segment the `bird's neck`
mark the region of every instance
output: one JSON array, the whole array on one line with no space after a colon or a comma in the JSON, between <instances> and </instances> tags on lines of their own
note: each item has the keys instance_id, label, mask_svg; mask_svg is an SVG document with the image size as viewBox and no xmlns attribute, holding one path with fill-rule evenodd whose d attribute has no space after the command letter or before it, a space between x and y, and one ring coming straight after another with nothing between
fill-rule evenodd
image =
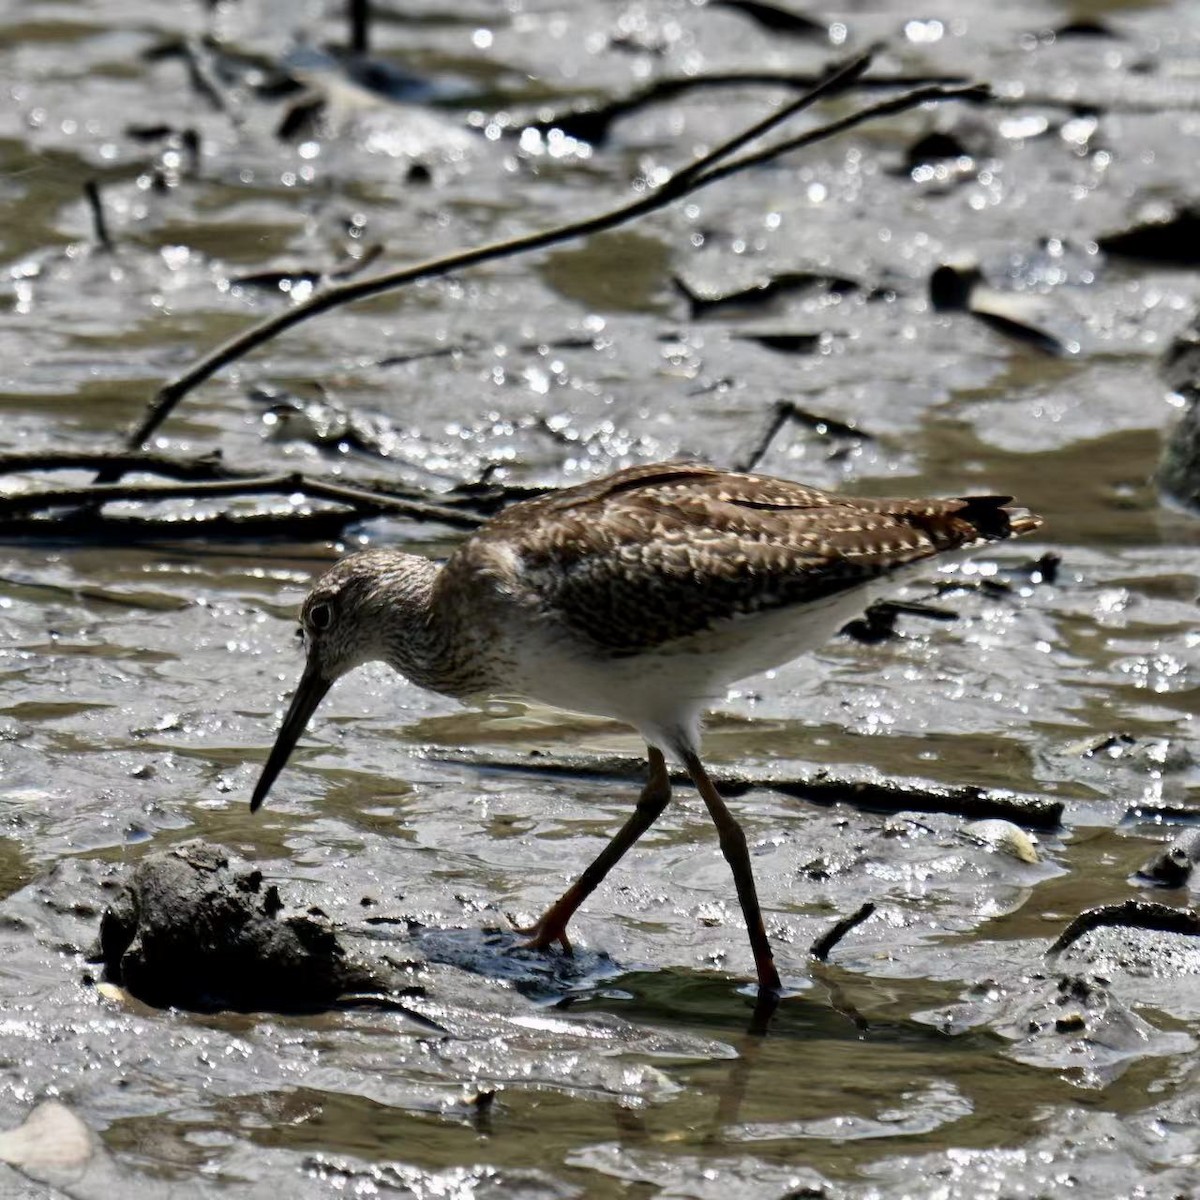
<instances>
[{"instance_id":1,"label":"bird's neck","mask_svg":"<svg viewBox=\"0 0 1200 1200\"><path fill-rule=\"evenodd\" d=\"M438 586L443 569L441 565L423 557L404 555L403 569L389 574L385 584L388 619L380 624L387 630L383 658L389 665L418 686L460 699L488 691L490 681L482 678L478 664L470 653L471 639L463 636L459 609Z\"/></svg>"}]
</instances>

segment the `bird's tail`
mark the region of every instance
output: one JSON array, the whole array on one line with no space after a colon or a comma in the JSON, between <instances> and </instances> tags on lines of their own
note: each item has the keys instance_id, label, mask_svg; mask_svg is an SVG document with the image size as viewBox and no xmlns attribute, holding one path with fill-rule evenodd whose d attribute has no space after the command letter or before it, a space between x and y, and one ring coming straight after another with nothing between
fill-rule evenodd
<instances>
[{"instance_id":1,"label":"bird's tail","mask_svg":"<svg viewBox=\"0 0 1200 1200\"><path fill-rule=\"evenodd\" d=\"M1010 507L1013 496L975 496L960 498L954 516L972 526L978 537L988 540L1002 540L1032 532L1043 524L1042 518L1022 507Z\"/></svg>"}]
</instances>

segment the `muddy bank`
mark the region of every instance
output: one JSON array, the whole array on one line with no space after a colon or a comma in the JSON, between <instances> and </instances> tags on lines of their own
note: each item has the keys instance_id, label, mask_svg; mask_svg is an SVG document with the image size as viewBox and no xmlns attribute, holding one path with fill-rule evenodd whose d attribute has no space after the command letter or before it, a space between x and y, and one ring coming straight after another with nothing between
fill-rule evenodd
<instances>
[{"instance_id":1,"label":"muddy bank","mask_svg":"<svg viewBox=\"0 0 1200 1200\"><path fill-rule=\"evenodd\" d=\"M0 202L0 520L12 534L0 555L0 1127L4 1195L435 1193L492 1196L898 1196L936 1185L948 1194L1192 1194L1197 1181L1195 864L1198 526L1190 508L1197 283L1186 222L1195 216L1196 41L1188 7L959 6L950 18L886 8L801 21L760 5L385 11L355 50L342 13L259 3L166 10L135 0L123 7L14 8L0 17ZM575 958L521 953L509 928L553 901L630 811L642 749L625 729L549 711L466 712L373 669L334 690L264 814L245 805L296 670L294 610L311 577L343 550L369 542L443 555L478 517L536 489L672 456L693 456L868 495L1010 493L1048 519L1037 543L998 549L919 581L815 655L739 686L709 722L706 752L744 826L788 993L767 1022L743 989L751 971L729 879L702 805L688 788L577 916ZM912 89L984 81L993 96L900 112L730 177L644 220L331 311L269 343L187 395L100 503L89 489L157 389L231 336L349 281L634 202L702 152L792 100L834 61L883 43L861 88L799 115L793 134ZM1163 912L1180 924L1093 923L1046 957L1080 913ZM179 906L155 862L201 888ZM106 910L109 967L88 962ZM229 859L185 861L199 838ZM840 927L822 965L809 950Z\"/></svg>"}]
</instances>

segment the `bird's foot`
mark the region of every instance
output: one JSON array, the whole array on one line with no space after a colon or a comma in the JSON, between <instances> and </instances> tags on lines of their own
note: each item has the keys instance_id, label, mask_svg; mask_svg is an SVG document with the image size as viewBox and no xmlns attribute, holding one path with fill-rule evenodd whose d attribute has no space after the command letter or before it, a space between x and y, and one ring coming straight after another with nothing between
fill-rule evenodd
<instances>
[{"instance_id":1,"label":"bird's foot","mask_svg":"<svg viewBox=\"0 0 1200 1200\"><path fill-rule=\"evenodd\" d=\"M524 926L518 924L510 917L509 919L515 932L526 936L526 940L519 944L519 949L545 950L557 943L568 956L574 952L566 931L567 922L557 915L552 907L532 925Z\"/></svg>"}]
</instances>

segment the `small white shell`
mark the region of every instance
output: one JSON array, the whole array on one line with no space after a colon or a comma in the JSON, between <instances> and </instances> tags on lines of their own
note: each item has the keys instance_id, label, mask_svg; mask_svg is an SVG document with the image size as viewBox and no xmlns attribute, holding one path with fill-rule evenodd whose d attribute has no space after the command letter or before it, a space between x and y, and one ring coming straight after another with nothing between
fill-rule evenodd
<instances>
[{"instance_id":1,"label":"small white shell","mask_svg":"<svg viewBox=\"0 0 1200 1200\"><path fill-rule=\"evenodd\" d=\"M1034 841L1023 829L1011 822L997 818L972 822L962 827L962 833L978 842L1009 855L1024 863L1035 864L1040 861Z\"/></svg>"}]
</instances>

